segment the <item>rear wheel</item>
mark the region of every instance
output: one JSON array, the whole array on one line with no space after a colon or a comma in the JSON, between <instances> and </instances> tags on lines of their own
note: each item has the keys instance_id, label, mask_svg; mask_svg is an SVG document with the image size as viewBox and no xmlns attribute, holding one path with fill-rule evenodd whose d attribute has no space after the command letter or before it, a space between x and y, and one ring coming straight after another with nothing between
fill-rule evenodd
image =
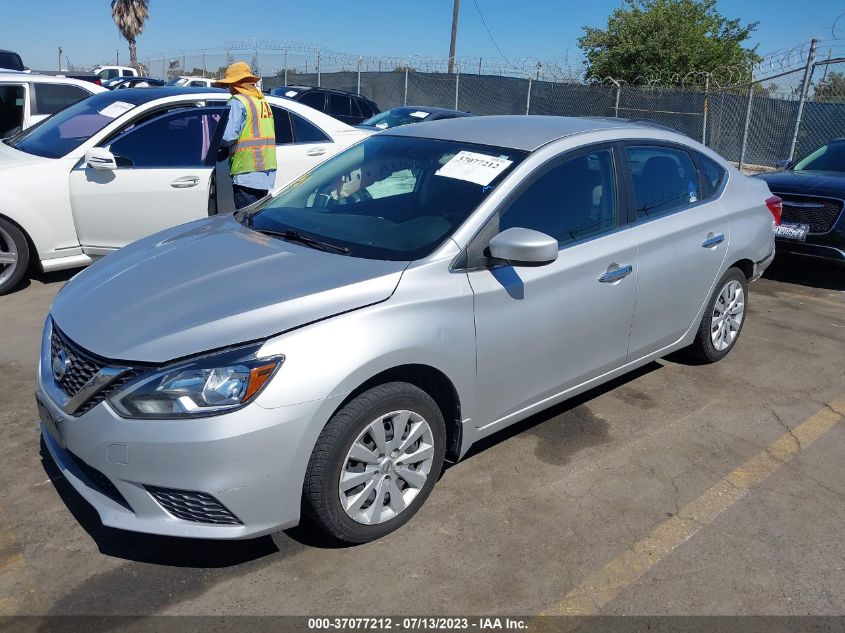
<instances>
[{"instance_id":1,"label":"rear wheel","mask_svg":"<svg viewBox=\"0 0 845 633\"><path fill-rule=\"evenodd\" d=\"M312 454L306 474L304 489L305 511L320 527L337 539L352 543L363 543L383 536L403 525L413 516L429 495L442 469L445 452L445 424L438 406L430 396L416 386L407 383L395 382L375 387L354 398L333 416L321 434Z\"/></svg>"},{"instance_id":2,"label":"rear wheel","mask_svg":"<svg viewBox=\"0 0 845 633\"><path fill-rule=\"evenodd\" d=\"M0 217L0 295L6 294L17 286L27 272L29 259L29 247L25 236L15 225Z\"/></svg>"},{"instance_id":3,"label":"rear wheel","mask_svg":"<svg viewBox=\"0 0 845 633\"><path fill-rule=\"evenodd\" d=\"M709 363L716 362L728 354L737 341L744 324L747 305L747 281L744 273L739 268L729 268L717 284L705 311L695 341L686 349L694 358Z\"/></svg>"}]
</instances>

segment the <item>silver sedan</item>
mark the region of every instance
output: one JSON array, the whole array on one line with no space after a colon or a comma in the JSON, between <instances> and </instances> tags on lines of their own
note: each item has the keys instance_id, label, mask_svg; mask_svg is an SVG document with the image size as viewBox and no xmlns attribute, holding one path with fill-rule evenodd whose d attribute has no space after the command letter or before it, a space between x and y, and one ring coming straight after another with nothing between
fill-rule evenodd
<instances>
[{"instance_id":1,"label":"silver sedan","mask_svg":"<svg viewBox=\"0 0 845 633\"><path fill-rule=\"evenodd\" d=\"M384 535L406 523L430 495L446 459L458 460L479 440L543 409L679 349L707 362L720 360L735 346L747 318L748 286L772 260L779 203L762 181L746 178L712 151L677 133L627 121L546 117L474 117L397 128L372 136L319 166L258 207L169 229L111 254L71 280L56 298L45 326L37 390L43 440L69 482L93 505L106 525L159 534L226 539L251 537L296 525L302 507L316 524L339 540L361 543Z\"/></svg>"}]
</instances>

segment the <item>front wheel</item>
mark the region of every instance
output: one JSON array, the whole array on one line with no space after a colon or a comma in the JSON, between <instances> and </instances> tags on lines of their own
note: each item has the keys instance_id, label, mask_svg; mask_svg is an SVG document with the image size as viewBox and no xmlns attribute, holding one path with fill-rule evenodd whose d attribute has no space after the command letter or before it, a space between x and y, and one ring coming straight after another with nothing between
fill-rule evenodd
<instances>
[{"instance_id":1,"label":"front wheel","mask_svg":"<svg viewBox=\"0 0 845 633\"><path fill-rule=\"evenodd\" d=\"M686 349L695 358L706 363L711 363L720 360L730 352L737 340L744 324L747 307L747 281L744 273L737 268L729 268L717 284L705 310L700 326L693 344Z\"/></svg>"},{"instance_id":2,"label":"front wheel","mask_svg":"<svg viewBox=\"0 0 845 633\"><path fill-rule=\"evenodd\" d=\"M339 540L351 543L361 543L373 540L394 531L409 520L426 500L441 472L444 460L446 437L444 419L435 401L424 391L409 383L393 382L372 388L353 399L337 412L323 430L312 453L306 473L303 495L306 512L322 529Z\"/></svg>"},{"instance_id":3,"label":"front wheel","mask_svg":"<svg viewBox=\"0 0 845 633\"><path fill-rule=\"evenodd\" d=\"M7 293L14 289L23 278L27 271L29 259L29 248L26 238L17 226L0 217L0 296Z\"/></svg>"}]
</instances>

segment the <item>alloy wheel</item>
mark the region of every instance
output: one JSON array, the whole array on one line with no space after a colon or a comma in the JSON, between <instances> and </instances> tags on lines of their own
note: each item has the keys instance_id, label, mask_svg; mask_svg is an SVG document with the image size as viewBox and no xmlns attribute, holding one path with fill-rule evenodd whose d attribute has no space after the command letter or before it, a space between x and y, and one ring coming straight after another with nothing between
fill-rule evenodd
<instances>
[{"instance_id":1,"label":"alloy wheel","mask_svg":"<svg viewBox=\"0 0 845 633\"><path fill-rule=\"evenodd\" d=\"M383 415L369 423L354 441L344 460L338 484L341 505L348 516L358 523L369 525L383 523L397 516L409 507L426 483L434 460L434 441L431 429L427 421L417 413L407 410L398 410Z\"/></svg>"},{"instance_id":2,"label":"alloy wheel","mask_svg":"<svg viewBox=\"0 0 845 633\"><path fill-rule=\"evenodd\" d=\"M719 293L715 302L711 319L711 340L715 349L720 352L728 349L734 342L738 335L744 315L745 307L744 292L741 284L735 280L730 280Z\"/></svg>"},{"instance_id":3,"label":"alloy wheel","mask_svg":"<svg viewBox=\"0 0 845 633\"><path fill-rule=\"evenodd\" d=\"M0 287L15 273L18 266L19 260L19 254L16 244L11 235L0 226Z\"/></svg>"}]
</instances>

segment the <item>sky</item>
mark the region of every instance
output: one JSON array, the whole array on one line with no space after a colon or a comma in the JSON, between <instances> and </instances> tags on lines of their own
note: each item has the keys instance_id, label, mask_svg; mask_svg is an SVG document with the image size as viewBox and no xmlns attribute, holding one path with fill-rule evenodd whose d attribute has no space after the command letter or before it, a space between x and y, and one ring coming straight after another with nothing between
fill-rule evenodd
<instances>
[{"instance_id":1,"label":"sky","mask_svg":"<svg viewBox=\"0 0 845 633\"><path fill-rule=\"evenodd\" d=\"M199 49L222 49L226 41L250 39L303 42L335 51L370 56L402 57L415 55L444 58L448 55L453 0L423 0L389 1L313 0L307 2L284 0L241 2L217 0L150 0L150 19L138 41L139 59L174 55ZM460 58L500 56L480 17L478 6L501 52L509 59L533 58L552 60L566 58L575 67L583 60L576 44L584 26L605 27L608 14L622 3L617 0L461 0L457 53ZM123 63L128 59L128 49L112 21L109 0L16 2L3 0L0 47L17 51L32 69L57 70L57 49L60 45L72 64L85 67L114 58L117 50ZM807 42L811 37L831 38L831 25L845 9L842 0L802 0L799 11L794 0L719 0L718 7L725 16L739 18L744 22L761 21L750 44L758 44L761 54ZM838 25L839 37L845 37L845 16Z\"/></svg>"}]
</instances>

